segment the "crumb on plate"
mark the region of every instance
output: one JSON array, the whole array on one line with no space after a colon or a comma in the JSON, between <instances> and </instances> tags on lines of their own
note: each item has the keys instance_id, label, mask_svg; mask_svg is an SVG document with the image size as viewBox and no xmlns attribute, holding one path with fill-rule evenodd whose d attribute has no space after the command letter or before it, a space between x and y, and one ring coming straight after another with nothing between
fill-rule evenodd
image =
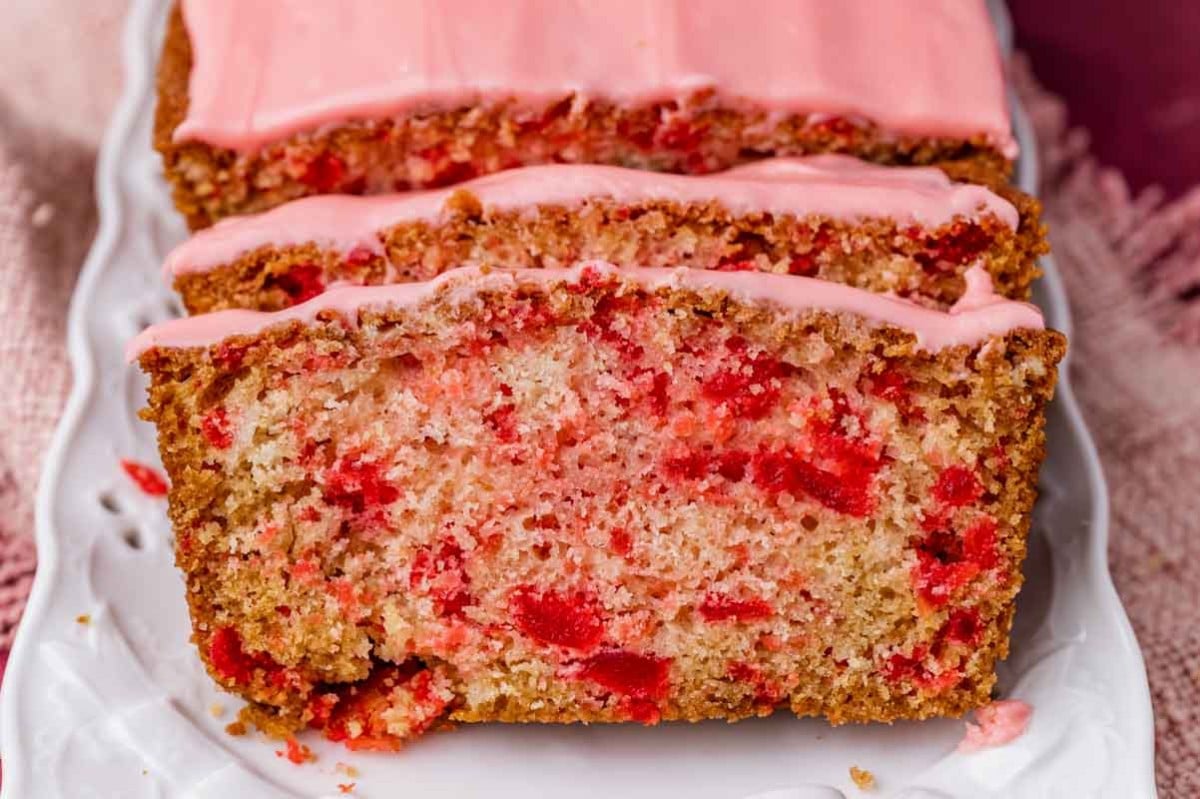
<instances>
[{"instance_id":1,"label":"crumb on plate","mask_svg":"<svg viewBox=\"0 0 1200 799\"><path fill-rule=\"evenodd\" d=\"M302 765L307 762L316 762L316 756L307 745L301 743L293 737L288 737L285 742L286 746L286 750L276 750L275 755L282 758L284 757L292 763L298 765Z\"/></svg>"},{"instance_id":2,"label":"crumb on plate","mask_svg":"<svg viewBox=\"0 0 1200 799\"><path fill-rule=\"evenodd\" d=\"M849 770L851 779L860 790L867 791L873 790L876 786L876 779L872 772L852 765Z\"/></svg>"}]
</instances>

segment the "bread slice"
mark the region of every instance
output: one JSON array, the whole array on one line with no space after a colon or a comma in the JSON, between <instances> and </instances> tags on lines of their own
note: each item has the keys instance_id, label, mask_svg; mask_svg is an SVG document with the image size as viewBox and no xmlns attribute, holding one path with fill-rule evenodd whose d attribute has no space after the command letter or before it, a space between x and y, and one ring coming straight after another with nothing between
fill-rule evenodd
<instances>
[{"instance_id":1,"label":"bread slice","mask_svg":"<svg viewBox=\"0 0 1200 799\"><path fill-rule=\"evenodd\" d=\"M215 681L250 700L249 718L277 735L311 725L356 749L388 749L443 722L592 722L733 719L785 710L841 723L956 716L989 701L997 661L1005 656L1043 448L1043 421L1065 344L1032 307L991 296L982 269L970 273L971 290L952 313L809 278L746 272L614 268L593 263L568 270L453 270L428 283L338 289L274 315L233 311L181 320L145 331L130 349L152 381L144 417L157 425L161 455L171 480L170 511L197 647Z\"/></svg>"},{"instance_id":2,"label":"bread slice","mask_svg":"<svg viewBox=\"0 0 1200 799\"><path fill-rule=\"evenodd\" d=\"M333 283L378 284L429 279L450 268L467 264L506 267L563 267L594 258L624 266L681 266L725 270L754 270L810 276L912 298L936 307L949 307L963 294L967 268L982 264L1003 296L1025 300L1039 271L1035 259L1047 249L1037 201L1011 188L994 192L977 185L954 182L936 168L878 167L843 155L765 160L705 177L666 175L615 167L558 165L514 169L441 190L364 198L332 195L301 200L198 233L169 255L164 270L192 314L232 308L277 310L311 298Z\"/></svg>"}]
</instances>

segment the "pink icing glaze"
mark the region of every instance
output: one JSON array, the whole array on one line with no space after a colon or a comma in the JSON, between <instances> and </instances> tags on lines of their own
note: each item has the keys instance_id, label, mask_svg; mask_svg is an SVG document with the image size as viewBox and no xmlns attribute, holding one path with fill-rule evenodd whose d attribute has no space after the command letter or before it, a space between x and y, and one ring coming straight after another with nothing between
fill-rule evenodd
<instances>
[{"instance_id":1,"label":"pink icing glaze","mask_svg":"<svg viewBox=\"0 0 1200 799\"><path fill-rule=\"evenodd\" d=\"M1007 300L993 293L990 277L981 267L971 267L966 295L948 311L932 310L906 300L817 279L760 272L724 272L709 270L646 268L621 269L601 262L591 262L567 269L483 270L477 267L462 267L445 272L430 281L374 286L336 287L306 302L282 311L269 313L232 310L179 319L148 328L131 341L125 353L130 361L152 347L182 348L208 346L232 336L257 333L272 326L294 320L312 322L321 311L332 311L353 320L360 309L372 307L411 307L433 300L446 290L450 301L466 298L477 292L521 285L548 287L560 282L577 283L585 269L610 273L651 290L666 286L725 291L745 302L769 304L796 311L816 308L849 313L914 332L921 347L934 351L959 344L972 343L1018 328L1043 328L1042 313L1033 305Z\"/></svg>"},{"instance_id":2,"label":"pink icing glaze","mask_svg":"<svg viewBox=\"0 0 1200 799\"><path fill-rule=\"evenodd\" d=\"M999 700L975 710L975 723L967 722L965 736L956 749L961 753L969 753L1010 743L1024 733L1032 716L1032 707L1023 701L1015 700Z\"/></svg>"},{"instance_id":3,"label":"pink icing glaze","mask_svg":"<svg viewBox=\"0 0 1200 799\"><path fill-rule=\"evenodd\" d=\"M815 214L837 219L890 218L927 227L939 227L957 216L974 218L989 212L1015 230L1019 213L1010 203L983 187L953 182L937 168L877 166L846 156L825 155L802 158L767 159L705 177L670 175L617 167L582 165L535 166L499 172L446 189L375 197L319 196L293 201L256 216L228 218L193 237L170 253L164 264L165 277L211 269L265 245L281 247L309 242L344 254L360 246L381 254L380 231L406 220L436 220L455 191L467 190L475 194L486 208L509 209L540 205L575 205L588 198L605 197L624 203L660 200L688 203L715 200L735 214L762 212L799 215Z\"/></svg>"},{"instance_id":4,"label":"pink icing glaze","mask_svg":"<svg viewBox=\"0 0 1200 799\"><path fill-rule=\"evenodd\" d=\"M552 0L509 0L500 11L492 0L339 0L271 0L183 0L183 13L194 53L187 116L174 133L176 140L196 139L245 152L324 125L514 98L525 106L551 103L572 92L631 105L683 99L699 89L714 88L725 100L778 112L865 118L898 135L963 137L983 133L1009 159L1018 151L1010 129L998 49L983 0L926 0L918 5L874 0L607 0L591 4Z\"/></svg>"}]
</instances>

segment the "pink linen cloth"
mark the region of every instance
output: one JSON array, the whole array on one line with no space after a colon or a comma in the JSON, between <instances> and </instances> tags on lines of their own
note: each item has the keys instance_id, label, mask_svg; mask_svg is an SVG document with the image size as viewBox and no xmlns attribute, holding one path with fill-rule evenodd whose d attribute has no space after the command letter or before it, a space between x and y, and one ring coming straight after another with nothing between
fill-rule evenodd
<instances>
[{"instance_id":1,"label":"pink linen cloth","mask_svg":"<svg viewBox=\"0 0 1200 799\"><path fill-rule=\"evenodd\" d=\"M1055 252L1074 310L1072 375L1103 461L1112 493L1113 525L1109 561L1145 654L1156 711L1158 781L1164 799L1200 796L1200 609L1193 596L1200 582L1200 298L1200 185L1168 204L1156 190L1133 196L1120 173L1101 168L1090 156L1087 136L1068 128L1064 105L1037 85L1023 61L1013 71L1042 143L1045 181L1041 192ZM0 671L33 573L33 499L40 462L70 383L63 336L70 292L96 225L92 183L96 145L119 90L120 68L117 43L126 0L11 0L0 28L0 401Z\"/></svg>"},{"instance_id":2,"label":"pink linen cloth","mask_svg":"<svg viewBox=\"0 0 1200 799\"><path fill-rule=\"evenodd\" d=\"M65 349L65 311L81 264L96 228L96 211L92 187L97 143L120 90L119 34L125 11L125 0L80 3L69 0L14 0L5 4L0 33L0 651L7 651L31 580L33 568L33 500L42 458L69 387L70 378Z\"/></svg>"}]
</instances>

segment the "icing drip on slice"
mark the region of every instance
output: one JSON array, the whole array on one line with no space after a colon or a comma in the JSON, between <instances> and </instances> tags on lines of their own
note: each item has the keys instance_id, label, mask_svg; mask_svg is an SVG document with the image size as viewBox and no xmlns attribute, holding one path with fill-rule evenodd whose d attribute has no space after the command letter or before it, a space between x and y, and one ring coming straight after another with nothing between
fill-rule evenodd
<instances>
[{"instance_id":1,"label":"icing drip on slice","mask_svg":"<svg viewBox=\"0 0 1200 799\"><path fill-rule=\"evenodd\" d=\"M929 309L906 300L817 279L760 272L723 272L708 270L644 268L622 269L600 262L590 262L568 269L482 270L476 267L459 267L426 282L358 287L335 287L310 300L283 311L271 313L232 310L175 320L148 328L131 341L125 354L132 361L152 347L182 348L208 346L234 335L256 334L272 326L291 321L312 322L322 311L332 311L353 320L361 309L414 307L443 297L448 302L459 301L477 293L526 286L548 290L557 284L577 284L589 270L612 275L650 291L662 288L726 291L741 302L769 304L789 311L820 310L848 313L913 332L922 348L933 351L960 344L970 344L1020 328L1042 329L1043 317L1033 305L1004 299L993 292L990 278L980 266L970 269L967 294L948 311Z\"/></svg>"},{"instance_id":2,"label":"icing drip on slice","mask_svg":"<svg viewBox=\"0 0 1200 799\"><path fill-rule=\"evenodd\" d=\"M585 165L534 166L499 172L447 189L372 197L337 195L304 198L255 216L229 218L189 239L170 254L164 265L165 276L207 271L263 246L283 247L311 242L344 254L362 248L381 255L380 232L405 221L435 221L444 213L448 201L458 190L473 193L485 208L501 210L544 205L576 206L592 197L628 204L655 201L686 203L716 202L733 214L769 213L820 216L838 220L887 219L934 228L960 217L971 219L990 213L1015 230L1019 215L1013 205L982 186L952 182L940 169L923 167L888 167L870 164L847 156L823 155L804 158L767 159L710 176L680 176L616 167Z\"/></svg>"}]
</instances>

